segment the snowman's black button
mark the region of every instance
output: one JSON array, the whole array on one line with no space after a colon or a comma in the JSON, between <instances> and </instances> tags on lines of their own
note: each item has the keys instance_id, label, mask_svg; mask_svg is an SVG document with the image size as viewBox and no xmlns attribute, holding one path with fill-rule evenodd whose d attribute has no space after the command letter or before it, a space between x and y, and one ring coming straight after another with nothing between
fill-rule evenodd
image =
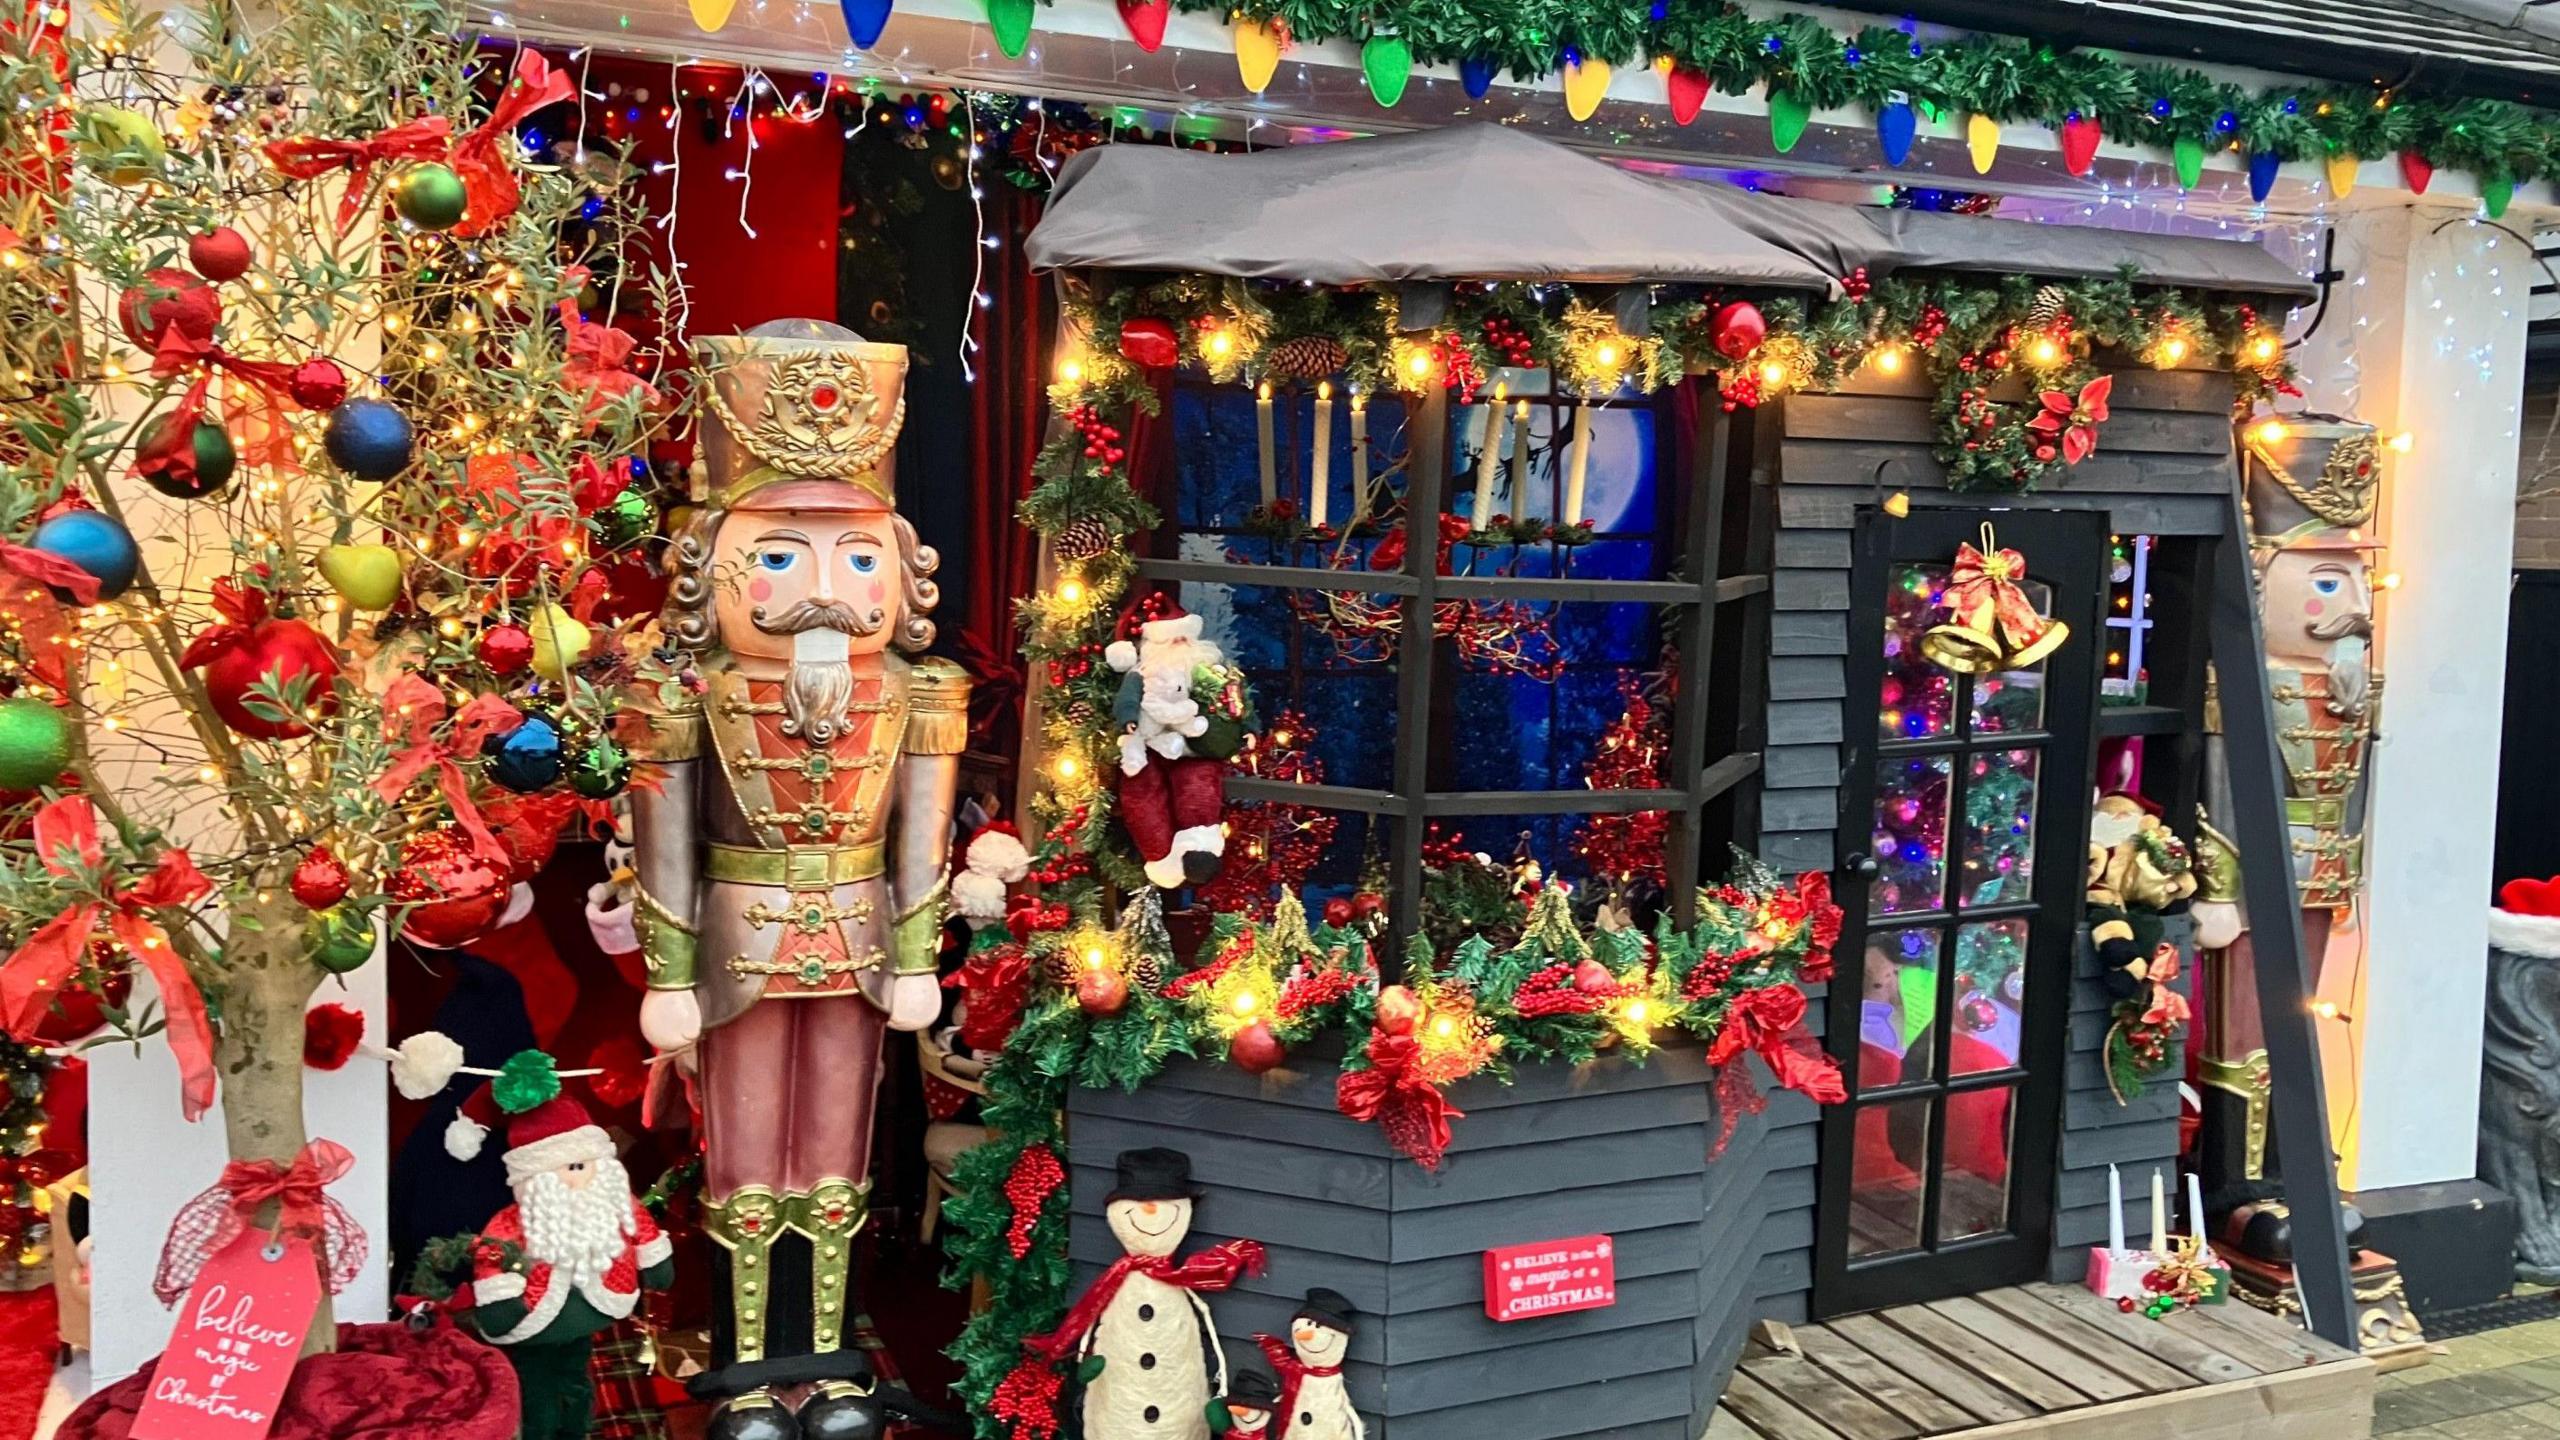
<instances>
[{"instance_id":1,"label":"snowman's black button","mask_svg":"<svg viewBox=\"0 0 2560 1440\"><path fill-rule=\"evenodd\" d=\"M1301 1425L1312 1425L1314 1418L1311 1411L1306 1411L1302 1410L1298 1420Z\"/></svg>"},{"instance_id":2,"label":"snowman's black button","mask_svg":"<svg viewBox=\"0 0 2560 1440\"><path fill-rule=\"evenodd\" d=\"M1160 1413L1157 1406L1147 1406L1142 1413L1142 1418L1145 1423L1152 1424L1157 1422Z\"/></svg>"},{"instance_id":3,"label":"snowman's black button","mask_svg":"<svg viewBox=\"0 0 2560 1440\"><path fill-rule=\"evenodd\" d=\"M1154 1353L1148 1352L1141 1355L1138 1362L1141 1370L1151 1370L1157 1365L1157 1358Z\"/></svg>"},{"instance_id":4,"label":"snowman's black button","mask_svg":"<svg viewBox=\"0 0 2560 1440\"><path fill-rule=\"evenodd\" d=\"M1151 1322L1155 1317L1155 1310L1151 1304L1142 1304L1138 1309L1138 1318L1143 1322Z\"/></svg>"}]
</instances>

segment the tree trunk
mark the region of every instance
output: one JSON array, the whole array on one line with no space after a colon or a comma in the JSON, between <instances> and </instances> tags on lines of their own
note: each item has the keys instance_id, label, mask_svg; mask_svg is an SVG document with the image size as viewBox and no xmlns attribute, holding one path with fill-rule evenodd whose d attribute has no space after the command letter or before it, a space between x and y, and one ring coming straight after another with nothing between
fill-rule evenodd
<instances>
[{"instance_id":1,"label":"tree trunk","mask_svg":"<svg viewBox=\"0 0 2560 1440\"><path fill-rule=\"evenodd\" d=\"M267 1161L290 1166L307 1142L304 1108L304 1012L324 973L309 960L304 935L305 914L278 884L264 890L265 903L242 895L224 949L227 972L220 990L220 1030L214 1050L229 1156L235 1161ZM335 1349L334 1307L325 1286L303 1351L306 1355ZM276 1206L260 1213L258 1223L273 1224Z\"/></svg>"}]
</instances>

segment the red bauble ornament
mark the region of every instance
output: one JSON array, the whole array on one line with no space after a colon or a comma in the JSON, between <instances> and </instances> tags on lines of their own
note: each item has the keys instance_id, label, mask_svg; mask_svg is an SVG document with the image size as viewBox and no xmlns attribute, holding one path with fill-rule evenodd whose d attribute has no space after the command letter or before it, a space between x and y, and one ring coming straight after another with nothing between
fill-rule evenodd
<instances>
[{"instance_id":1,"label":"red bauble ornament","mask_svg":"<svg viewBox=\"0 0 2560 1440\"><path fill-rule=\"evenodd\" d=\"M1405 1036L1411 1034L1418 1020L1420 1008L1418 999L1409 988L1401 985L1383 987L1377 999L1375 1025L1383 1033L1390 1036Z\"/></svg>"},{"instance_id":2,"label":"red bauble ornament","mask_svg":"<svg viewBox=\"0 0 2560 1440\"><path fill-rule=\"evenodd\" d=\"M289 392L295 403L309 411L332 411L347 398L349 386L345 371L333 361L326 358L313 358L296 367L288 381Z\"/></svg>"},{"instance_id":3,"label":"red bauble ornament","mask_svg":"<svg viewBox=\"0 0 2560 1440\"><path fill-rule=\"evenodd\" d=\"M1585 959L1576 965L1573 976L1573 984L1576 991L1588 995L1610 993L1617 988L1617 979L1607 966L1595 959Z\"/></svg>"},{"instance_id":4,"label":"red bauble ornament","mask_svg":"<svg viewBox=\"0 0 2560 1440\"><path fill-rule=\"evenodd\" d=\"M529 665L533 654L533 642L529 632L523 626L509 622L490 625L481 632L476 645L476 656L493 674L503 677L519 673Z\"/></svg>"},{"instance_id":5,"label":"red bauble ornament","mask_svg":"<svg viewBox=\"0 0 2560 1440\"><path fill-rule=\"evenodd\" d=\"M1263 1074L1277 1067L1285 1058L1285 1048L1266 1023L1256 1020L1237 1032L1230 1042L1230 1058L1241 1069L1250 1074Z\"/></svg>"},{"instance_id":6,"label":"red bauble ornament","mask_svg":"<svg viewBox=\"0 0 2560 1440\"><path fill-rule=\"evenodd\" d=\"M1964 997L1959 1006L1960 1020L1968 1030L1976 1033L1987 1032L1998 1024L1999 1017L1997 1007L1988 997L1977 992Z\"/></svg>"},{"instance_id":7,"label":"red bauble ornament","mask_svg":"<svg viewBox=\"0 0 2560 1440\"><path fill-rule=\"evenodd\" d=\"M290 877L289 888L296 900L307 908L318 910L335 905L350 892L351 878L345 866L326 845L315 845L297 866Z\"/></svg>"},{"instance_id":8,"label":"red bauble ornament","mask_svg":"<svg viewBox=\"0 0 2560 1440\"><path fill-rule=\"evenodd\" d=\"M1129 991L1127 980L1114 968L1108 965L1087 966L1080 975L1076 985L1076 997L1079 1006L1087 1016L1103 1017L1118 1013L1126 1003Z\"/></svg>"},{"instance_id":9,"label":"red bauble ornament","mask_svg":"<svg viewBox=\"0 0 2560 1440\"><path fill-rule=\"evenodd\" d=\"M509 897L509 886L500 866L474 852L467 837L449 826L417 837L404 846L399 864L384 881L385 894L395 903L411 907L405 914L404 933L413 939L438 948L456 948L484 934L504 913Z\"/></svg>"},{"instance_id":10,"label":"red bauble ornament","mask_svg":"<svg viewBox=\"0 0 2560 1440\"><path fill-rule=\"evenodd\" d=\"M1752 353L1765 341L1768 332L1765 318L1754 304L1738 301L1726 304L1715 313L1712 324L1713 341L1718 352L1729 359L1743 359Z\"/></svg>"},{"instance_id":11,"label":"red bauble ornament","mask_svg":"<svg viewBox=\"0 0 2560 1440\"><path fill-rule=\"evenodd\" d=\"M296 681L308 676L307 704L329 714L337 704L328 681L339 672L339 661L325 640L301 620L272 618L257 622L239 642L226 646L202 670L207 691L217 713L232 730L259 739L286 739L309 733L301 716L279 722L249 709L249 693L271 676L273 690L291 693ZM260 707L273 712L270 701Z\"/></svg>"},{"instance_id":12,"label":"red bauble ornament","mask_svg":"<svg viewBox=\"0 0 2560 1440\"><path fill-rule=\"evenodd\" d=\"M1120 335L1120 349L1123 356L1132 363L1146 368L1164 368L1174 366L1180 357L1176 332L1170 322L1158 317L1135 317L1123 323Z\"/></svg>"},{"instance_id":13,"label":"red bauble ornament","mask_svg":"<svg viewBox=\"0 0 2560 1440\"><path fill-rule=\"evenodd\" d=\"M200 276L209 281L224 282L236 279L247 272L253 259L249 244L240 233L227 225L190 238L188 245L189 262Z\"/></svg>"}]
</instances>

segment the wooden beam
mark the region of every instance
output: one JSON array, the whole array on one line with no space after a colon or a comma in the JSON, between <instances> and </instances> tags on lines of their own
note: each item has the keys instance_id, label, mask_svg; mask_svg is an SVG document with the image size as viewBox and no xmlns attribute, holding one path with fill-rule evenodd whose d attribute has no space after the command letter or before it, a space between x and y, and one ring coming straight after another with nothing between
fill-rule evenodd
<instances>
[{"instance_id":1,"label":"wooden beam","mask_svg":"<svg viewBox=\"0 0 2560 1440\"><path fill-rule=\"evenodd\" d=\"M1413 591L1413 581L1405 573L1160 558L1142 558L1135 563L1135 573L1149 579L1295 590L1313 590L1343 593L1408 595Z\"/></svg>"},{"instance_id":2,"label":"wooden beam","mask_svg":"<svg viewBox=\"0 0 2560 1440\"><path fill-rule=\"evenodd\" d=\"M1435 606L1438 599L1438 547L1427 540L1436 530L1447 480L1448 396L1445 387L1431 386L1408 417L1411 430L1405 512L1414 543L1408 544L1402 573L1411 586L1402 599L1398 656L1397 747L1392 774L1394 792L1401 796L1420 796L1429 789L1430 731L1434 693ZM1390 864L1392 887L1389 898L1394 952L1420 928L1423 875L1422 851L1427 821L1410 808L1397 819Z\"/></svg>"}]
</instances>

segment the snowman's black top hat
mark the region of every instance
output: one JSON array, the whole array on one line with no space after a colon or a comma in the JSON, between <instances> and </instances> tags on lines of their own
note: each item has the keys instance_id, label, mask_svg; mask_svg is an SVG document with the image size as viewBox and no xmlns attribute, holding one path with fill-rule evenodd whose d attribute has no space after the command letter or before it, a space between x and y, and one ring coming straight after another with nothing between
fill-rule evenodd
<instances>
[{"instance_id":1,"label":"snowman's black top hat","mask_svg":"<svg viewBox=\"0 0 2560 1440\"><path fill-rule=\"evenodd\" d=\"M1352 1303L1339 1292L1328 1288L1319 1287L1308 1290L1304 1301L1293 1314L1293 1319L1307 1319L1347 1335L1356 1330L1352 1315L1358 1313Z\"/></svg>"},{"instance_id":2,"label":"snowman's black top hat","mask_svg":"<svg viewBox=\"0 0 2560 1440\"><path fill-rule=\"evenodd\" d=\"M1257 1366L1235 1366L1223 1398L1231 1408L1238 1406L1267 1411L1277 1409L1282 1393L1276 1380L1268 1371Z\"/></svg>"},{"instance_id":3,"label":"snowman's black top hat","mask_svg":"<svg viewBox=\"0 0 2560 1440\"><path fill-rule=\"evenodd\" d=\"M1183 1152L1161 1147L1122 1151L1116 1159L1117 1183L1105 1202L1187 1199L1196 1199L1205 1192L1192 1179L1190 1158Z\"/></svg>"}]
</instances>

